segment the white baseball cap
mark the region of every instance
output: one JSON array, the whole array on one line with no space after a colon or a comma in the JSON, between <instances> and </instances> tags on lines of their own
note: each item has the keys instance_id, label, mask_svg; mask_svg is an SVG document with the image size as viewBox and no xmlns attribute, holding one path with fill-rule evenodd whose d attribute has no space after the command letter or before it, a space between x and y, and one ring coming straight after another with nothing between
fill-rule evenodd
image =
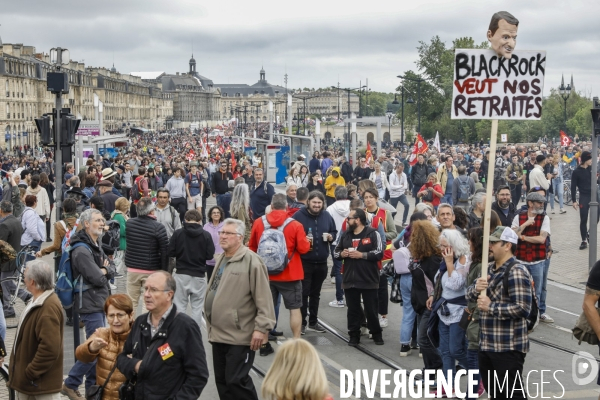
<instances>
[{"instance_id":1,"label":"white baseball cap","mask_svg":"<svg viewBox=\"0 0 600 400\"><path fill-rule=\"evenodd\" d=\"M518 240L517 234L509 227L498 226L495 230L489 237L489 241L492 242L503 241L512 243L517 244Z\"/></svg>"}]
</instances>

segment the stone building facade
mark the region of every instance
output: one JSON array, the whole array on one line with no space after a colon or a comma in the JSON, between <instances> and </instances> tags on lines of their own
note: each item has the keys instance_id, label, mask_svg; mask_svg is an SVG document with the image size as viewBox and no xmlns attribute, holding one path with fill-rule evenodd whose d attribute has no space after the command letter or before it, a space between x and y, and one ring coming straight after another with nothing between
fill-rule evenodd
<instances>
[{"instance_id":1,"label":"stone building facade","mask_svg":"<svg viewBox=\"0 0 600 400\"><path fill-rule=\"evenodd\" d=\"M283 123L287 116L287 103L286 88L276 85L270 84L266 79L265 69L261 69L259 75L259 80L255 83L251 85L245 84L214 84L221 92L220 114L223 120L230 120L237 117L241 121L250 124L254 124L258 121L266 124L269 120L269 112L268 101L273 102L273 114L274 120Z\"/></svg>"},{"instance_id":2,"label":"stone building facade","mask_svg":"<svg viewBox=\"0 0 600 400\"><path fill-rule=\"evenodd\" d=\"M104 130L111 132L123 131L128 128L137 126L152 129L158 129L166 127L166 121L173 118L173 93L163 92L159 86L144 82L140 77L120 73L115 69L87 67L82 63L70 61L68 65L61 66L61 70L67 73L70 88L69 93L62 95L64 108L69 108L72 114L83 120L95 120L94 93L104 104ZM0 120L0 148L5 149L27 144L34 146L40 142L34 119L46 113L51 113L55 105L55 95L47 91L47 74L54 70L48 54L37 53L35 47L21 44L3 44L0 39L0 90Z\"/></svg>"}]
</instances>

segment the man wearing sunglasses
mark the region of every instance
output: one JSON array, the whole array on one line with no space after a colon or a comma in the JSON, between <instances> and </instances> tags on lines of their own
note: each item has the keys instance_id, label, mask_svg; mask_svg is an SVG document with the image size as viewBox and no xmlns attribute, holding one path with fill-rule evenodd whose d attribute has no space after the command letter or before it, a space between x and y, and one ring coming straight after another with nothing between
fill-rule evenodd
<instances>
[{"instance_id":1,"label":"man wearing sunglasses","mask_svg":"<svg viewBox=\"0 0 600 400\"><path fill-rule=\"evenodd\" d=\"M227 161L223 160L220 162L220 166L219 170L212 175L212 186L211 190L213 194L213 197L216 197L216 201L218 206L222 206L223 197L229 190L228 182L233 179L232 173L227 171L228 166Z\"/></svg>"}]
</instances>

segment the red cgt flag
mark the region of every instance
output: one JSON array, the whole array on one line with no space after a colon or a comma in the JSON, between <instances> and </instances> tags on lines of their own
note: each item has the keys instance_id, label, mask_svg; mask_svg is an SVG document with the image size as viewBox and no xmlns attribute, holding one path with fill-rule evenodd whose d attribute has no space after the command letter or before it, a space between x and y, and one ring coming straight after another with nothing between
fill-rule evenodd
<instances>
[{"instance_id":1,"label":"red cgt flag","mask_svg":"<svg viewBox=\"0 0 600 400\"><path fill-rule=\"evenodd\" d=\"M417 155L426 153L428 149L428 146L426 142L420 134L417 134L417 136L412 153L409 160L409 164L412 166L416 164L418 160L418 159Z\"/></svg>"},{"instance_id":2,"label":"red cgt flag","mask_svg":"<svg viewBox=\"0 0 600 400\"><path fill-rule=\"evenodd\" d=\"M572 142L571 138L568 136L567 136L565 132L561 130L560 132L561 142L561 146L565 147L570 145Z\"/></svg>"}]
</instances>

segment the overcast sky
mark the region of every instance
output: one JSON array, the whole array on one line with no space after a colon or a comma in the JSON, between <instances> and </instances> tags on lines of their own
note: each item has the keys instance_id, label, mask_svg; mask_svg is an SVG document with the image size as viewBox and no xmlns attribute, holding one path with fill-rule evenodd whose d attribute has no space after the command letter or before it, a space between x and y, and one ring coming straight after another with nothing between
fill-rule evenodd
<instances>
[{"instance_id":1,"label":"overcast sky","mask_svg":"<svg viewBox=\"0 0 600 400\"><path fill-rule=\"evenodd\" d=\"M491 14L501 10L509 11L520 20L517 50L547 50L547 67L544 91L548 95L550 87L557 87L564 72L566 80L573 74L577 90L600 96L600 0L507 0L501 1L459 0L381 0L359 1L304 0L299 2L264 0L193 1L189 0L82 0L2 0L0 36L5 43L21 43L35 46L38 52L59 46L69 48L72 60L84 61L86 65L112 67L113 59L118 72L147 71L185 72L193 49L198 72L218 83L253 83L258 80L260 67L264 65L268 82L283 85L283 77L287 70L289 77L288 87L327 87L339 83L343 87L356 87L367 79L372 90L392 92L399 82L396 76L409 69L415 69L418 41L428 41L437 34L448 44L457 37L470 36L477 42L484 41Z\"/></svg>"}]
</instances>

